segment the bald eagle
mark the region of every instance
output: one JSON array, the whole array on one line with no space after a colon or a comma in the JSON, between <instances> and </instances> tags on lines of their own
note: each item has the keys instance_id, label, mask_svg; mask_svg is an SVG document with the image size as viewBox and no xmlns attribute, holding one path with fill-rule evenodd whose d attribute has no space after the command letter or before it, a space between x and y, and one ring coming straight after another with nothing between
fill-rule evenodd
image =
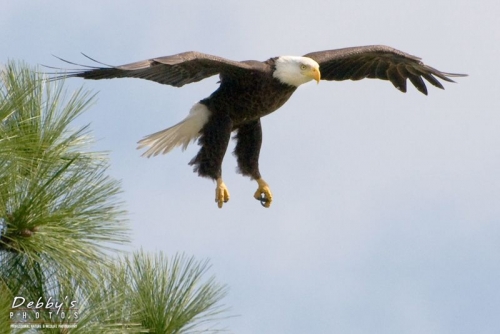
<instances>
[{"instance_id":1,"label":"bald eagle","mask_svg":"<svg viewBox=\"0 0 500 334\"><path fill-rule=\"evenodd\" d=\"M273 197L269 186L262 177L259 168L259 156L262 140L261 118L275 111L285 103L299 86L312 80L342 81L369 78L388 80L401 92L406 92L406 78L422 93L427 95L427 89L423 79L442 90L442 85L436 78L451 82L450 77L459 77L465 74L445 73L423 64L419 58L387 46L373 45L315 52L301 56L279 56L263 61L234 61L198 52L190 52L150 59L119 66L111 66L95 61L104 67L86 66L82 69L72 70L54 78L78 77L93 80L117 78L139 78L179 87L219 74L220 84L217 90L194 105L185 119L173 126L147 136L138 142L138 149L147 148L143 155L149 157L166 154L179 145L184 151L189 143L197 139L201 149L189 163L200 176L213 179L216 183L215 201L220 209L229 199L229 192L223 181L221 166L232 132L236 132L236 146L234 152L240 173L256 181L259 187L253 196L265 207L270 207ZM60 59L68 63L77 64Z\"/></svg>"}]
</instances>

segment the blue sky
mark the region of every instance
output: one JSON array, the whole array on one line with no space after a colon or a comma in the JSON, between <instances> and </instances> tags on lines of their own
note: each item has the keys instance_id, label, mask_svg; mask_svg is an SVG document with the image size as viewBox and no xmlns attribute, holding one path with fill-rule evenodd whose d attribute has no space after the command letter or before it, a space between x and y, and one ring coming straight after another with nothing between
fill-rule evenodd
<instances>
[{"instance_id":1,"label":"blue sky","mask_svg":"<svg viewBox=\"0 0 500 334\"><path fill-rule=\"evenodd\" d=\"M218 1L155 2L87 1L75 5L68 1L12 1L2 4L0 14L0 64L12 58L34 64L66 66L51 55L86 63L81 51L103 62L117 65L195 49L235 60L264 59L280 55L300 55L313 51L369 44L385 44L421 57L425 63L444 71L470 74L442 91L430 86L427 98L409 86L407 95L399 92L388 82L376 81L310 83L301 87L284 107L263 119L264 142L260 159L261 171L276 197L270 209L264 209L252 197L257 185L236 173L231 143L223 165L224 179L232 196L221 211L213 201L215 185L209 180L198 178L187 164L199 149L196 145L151 159L141 158L135 147L141 137L167 127L183 119L193 104L217 89L216 77L179 89L136 79L97 81L67 80L69 90L83 86L99 93L96 103L78 122L91 125L99 150L110 150L112 176L123 181L124 198L133 230L133 247L152 251L183 252L210 259L217 279L231 288L225 302L237 316L222 322L231 332L243 334L364 333L498 333L500 329L500 226L500 105L498 80L500 48L499 1L485 0L481 2L430 0L408 3L397 1L310 1L302 3L257 0L250 2Z\"/></svg>"}]
</instances>

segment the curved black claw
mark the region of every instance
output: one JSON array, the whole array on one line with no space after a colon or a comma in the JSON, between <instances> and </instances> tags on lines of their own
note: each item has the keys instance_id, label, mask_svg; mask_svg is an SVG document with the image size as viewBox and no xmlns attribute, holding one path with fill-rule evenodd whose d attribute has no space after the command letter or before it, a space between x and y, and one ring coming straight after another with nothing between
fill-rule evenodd
<instances>
[{"instance_id":1,"label":"curved black claw","mask_svg":"<svg viewBox=\"0 0 500 334\"><path fill-rule=\"evenodd\" d=\"M259 198L255 198L260 202L260 204L264 207L268 207L268 205L266 206L266 204L270 202L269 200L263 192Z\"/></svg>"},{"instance_id":2,"label":"curved black claw","mask_svg":"<svg viewBox=\"0 0 500 334\"><path fill-rule=\"evenodd\" d=\"M256 198L260 202L263 207L268 208L269 208L273 199L273 197L270 189L267 183L261 178L256 180L259 186L257 190L254 194L254 198Z\"/></svg>"}]
</instances>

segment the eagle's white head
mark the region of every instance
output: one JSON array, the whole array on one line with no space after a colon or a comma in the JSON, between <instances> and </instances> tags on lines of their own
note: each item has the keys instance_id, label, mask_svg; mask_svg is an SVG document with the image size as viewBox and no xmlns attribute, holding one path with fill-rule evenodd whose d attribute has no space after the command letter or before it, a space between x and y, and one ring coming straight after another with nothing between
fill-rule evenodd
<instances>
[{"instance_id":1,"label":"eagle's white head","mask_svg":"<svg viewBox=\"0 0 500 334\"><path fill-rule=\"evenodd\" d=\"M289 56L279 56L275 62L275 70L273 74L273 77L286 84L297 87L312 80L316 80L319 83L321 77L318 63L312 59L307 57Z\"/></svg>"}]
</instances>

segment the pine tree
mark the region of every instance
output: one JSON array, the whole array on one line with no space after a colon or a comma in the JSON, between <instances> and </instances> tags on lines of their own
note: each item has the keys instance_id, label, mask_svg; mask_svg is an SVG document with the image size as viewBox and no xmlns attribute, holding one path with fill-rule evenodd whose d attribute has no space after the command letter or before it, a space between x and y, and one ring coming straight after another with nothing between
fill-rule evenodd
<instances>
[{"instance_id":1,"label":"pine tree","mask_svg":"<svg viewBox=\"0 0 500 334\"><path fill-rule=\"evenodd\" d=\"M191 258L175 256L171 262L161 253L155 256L140 252L118 256L120 246L128 243L128 229L124 211L118 197L120 190L120 183L107 175L108 162L106 153L90 151L92 140L87 126L72 130L74 120L92 104L94 96L80 89L68 97L61 82L50 82L25 65L10 62L1 73L0 86L0 333L22 333L25 329L10 329L13 320L25 323L53 324L55 328L34 330L53 333L133 333L137 332L172 333L185 333L212 319L224 310L218 304L226 289L211 278L202 283L201 277L208 268L208 262L198 262ZM23 319L17 314L12 320L10 316L14 300L24 308L29 300L46 304L58 301L63 304L56 315L45 312L26 312L29 318ZM63 329L58 324L67 324Z\"/></svg>"}]
</instances>

